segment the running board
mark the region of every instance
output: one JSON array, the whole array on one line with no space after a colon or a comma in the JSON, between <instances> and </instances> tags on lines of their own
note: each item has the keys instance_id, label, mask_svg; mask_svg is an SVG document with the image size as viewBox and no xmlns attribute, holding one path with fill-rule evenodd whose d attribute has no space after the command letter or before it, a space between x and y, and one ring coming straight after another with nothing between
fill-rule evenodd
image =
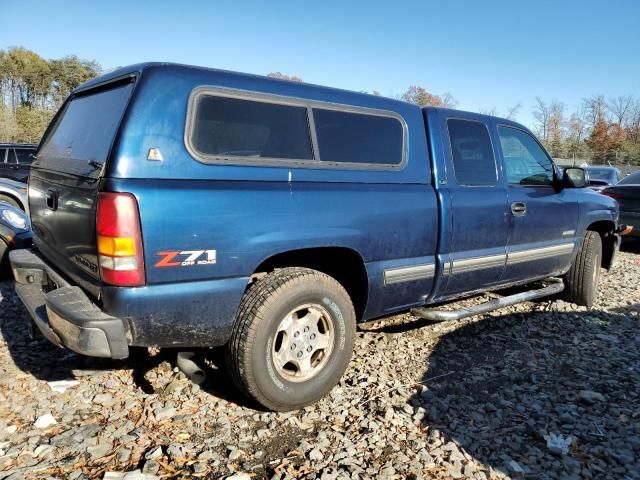
<instances>
[{"instance_id":1,"label":"running board","mask_svg":"<svg viewBox=\"0 0 640 480\"><path fill-rule=\"evenodd\" d=\"M550 278L551 284L545 287L499 298L474 306L457 310L446 311L422 307L412 309L411 312L418 317L437 322L456 320L460 320L469 317L490 312L497 309L508 306L556 294L562 292L565 287L563 280L556 278Z\"/></svg>"}]
</instances>

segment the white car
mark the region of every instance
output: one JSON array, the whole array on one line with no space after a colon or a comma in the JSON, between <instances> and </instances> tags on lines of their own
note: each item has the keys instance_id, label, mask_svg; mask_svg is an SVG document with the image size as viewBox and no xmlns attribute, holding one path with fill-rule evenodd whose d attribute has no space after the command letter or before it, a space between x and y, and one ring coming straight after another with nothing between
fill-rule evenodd
<instances>
[{"instance_id":1,"label":"white car","mask_svg":"<svg viewBox=\"0 0 640 480\"><path fill-rule=\"evenodd\" d=\"M23 210L28 214L29 212L28 205L27 184L4 178L0 178L0 202L4 201Z\"/></svg>"}]
</instances>

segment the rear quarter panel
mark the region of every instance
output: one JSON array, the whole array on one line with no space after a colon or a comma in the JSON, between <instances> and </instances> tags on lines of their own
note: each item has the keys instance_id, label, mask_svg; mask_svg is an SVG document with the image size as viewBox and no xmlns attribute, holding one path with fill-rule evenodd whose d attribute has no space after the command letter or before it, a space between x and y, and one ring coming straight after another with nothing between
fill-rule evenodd
<instances>
[{"instance_id":1,"label":"rear quarter panel","mask_svg":"<svg viewBox=\"0 0 640 480\"><path fill-rule=\"evenodd\" d=\"M352 94L336 90L225 73L157 75L152 68L141 76L106 170L101 190L131 192L137 197L140 210L148 285L174 285L176 290L193 282L241 280L233 289L232 299L201 293L201 303L187 312L195 321L224 323L232 321L242 293L237 285L246 286L249 277L264 260L278 253L310 247L344 247L356 251L364 261L370 281L369 301L364 318L370 318L410 305L420 304L431 289L433 279L384 286L383 269L434 261L438 230L437 201L432 185L423 118L419 107L386 99ZM184 146L184 134L188 97L193 89L204 84L306 98L394 111L402 115L407 124L407 160L402 170L353 170L289 167L271 167L204 164L192 158ZM155 266L162 257L158 252L216 250L216 264L164 268ZM123 301L113 291L106 302L111 310L123 310ZM158 148L164 157L162 162L146 160L149 148Z\"/></svg>"}]
</instances>

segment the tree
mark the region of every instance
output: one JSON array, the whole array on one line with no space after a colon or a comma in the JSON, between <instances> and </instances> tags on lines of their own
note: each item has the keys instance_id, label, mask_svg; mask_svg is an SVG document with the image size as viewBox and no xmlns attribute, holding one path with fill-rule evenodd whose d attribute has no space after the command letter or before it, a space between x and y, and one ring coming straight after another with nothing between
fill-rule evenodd
<instances>
[{"instance_id":1,"label":"tree","mask_svg":"<svg viewBox=\"0 0 640 480\"><path fill-rule=\"evenodd\" d=\"M586 130L586 112L584 106L579 106L576 111L572 114L567 123L566 131L567 137L567 147L569 156L576 156L585 151L584 137Z\"/></svg>"},{"instance_id":2,"label":"tree","mask_svg":"<svg viewBox=\"0 0 640 480\"><path fill-rule=\"evenodd\" d=\"M607 106L604 95L600 94L583 100L583 104L585 108L587 121L588 125L593 128L599 123L603 122L606 123L606 118Z\"/></svg>"},{"instance_id":3,"label":"tree","mask_svg":"<svg viewBox=\"0 0 640 480\"><path fill-rule=\"evenodd\" d=\"M510 107L508 107L503 117L509 120L515 120L517 113L521 107L521 103L518 103ZM485 108L479 109L479 113L486 115L493 116L500 116L495 106L489 109Z\"/></svg>"},{"instance_id":4,"label":"tree","mask_svg":"<svg viewBox=\"0 0 640 480\"><path fill-rule=\"evenodd\" d=\"M563 142L565 134L565 123L564 116L565 104L554 99L549 106L548 131L548 140L552 156L557 157L562 156L563 148Z\"/></svg>"},{"instance_id":5,"label":"tree","mask_svg":"<svg viewBox=\"0 0 640 480\"><path fill-rule=\"evenodd\" d=\"M303 78L296 76L290 76L286 74L284 74L280 72L272 72L267 74L267 77L279 79L283 80L287 80L297 82L303 82Z\"/></svg>"},{"instance_id":6,"label":"tree","mask_svg":"<svg viewBox=\"0 0 640 480\"><path fill-rule=\"evenodd\" d=\"M424 88L420 86L410 86L404 94L402 94L401 99L410 103L412 103L422 107L426 106L430 106L450 108L454 108L458 102L450 93L445 93L441 96L430 93Z\"/></svg>"},{"instance_id":7,"label":"tree","mask_svg":"<svg viewBox=\"0 0 640 480\"><path fill-rule=\"evenodd\" d=\"M628 127L627 125L628 136L631 142L639 147L640 147L640 99L636 99L630 109L629 114Z\"/></svg>"},{"instance_id":8,"label":"tree","mask_svg":"<svg viewBox=\"0 0 640 480\"><path fill-rule=\"evenodd\" d=\"M50 121L53 115L53 110L40 111L24 106L20 106L16 112L16 121L18 129L18 137L20 142L33 143L38 143L43 133Z\"/></svg>"},{"instance_id":9,"label":"tree","mask_svg":"<svg viewBox=\"0 0 640 480\"><path fill-rule=\"evenodd\" d=\"M58 108L71 91L81 84L100 74L101 68L95 61L83 60L74 55L70 55L58 60L51 60L51 69L53 76L53 96L54 103Z\"/></svg>"},{"instance_id":10,"label":"tree","mask_svg":"<svg viewBox=\"0 0 640 480\"><path fill-rule=\"evenodd\" d=\"M631 95L621 95L610 99L610 100L607 104L607 107L612 115L615 123L622 127L623 127L634 105L634 97Z\"/></svg>"},{"instance_id":11,"label":"tree","mask_svg":"<svg viewBox=\"0 0 640 480\"><path fill-rule=\"evenodd\" d=\"M506 119L511 120L515 120L520 109L521 109L522 105L519 101L518 103L510 107L508 107L505 116Z\"/></svg>"},{"instance_id":12,"label":"tree","mask_svg":"<svg viewBox=\"0 0 640 480\"><path fill-rule=\"evenodd\" d=\"M102 68L94 61L82 60L75 56L68 56L58 60L46 60L34 52L21 47L12 47L5 51L0 49L0 141L25 142L38 142L55 111L75 87L99 74Z\"/></svg>"},{"instance_id":13,"label":"tree","mask_svg":"<svg viewBox=\"0 0 640 480\"><path fill-rule=\"evenodd\" d=\"M590 136L587 141L587 143L594 153L594 157L600 160L604 160L607 152L611 145L611 139L609 135L609 126L603 118L602 120L598 121L592 129Z\"/></svg>"},{"instance_id":14,"label":"tree","mask_svg":"<svg viewBox=\"0 0 640 480\"><path fill-rule=\"evenodd\" d=\"M26 49L14 47L5 52L0 56L0 79L2 83L3 95L11 109L15 110L18 106L45 108L46 97L49 91L51 80L51 74L48 62L35 53Z\"/></svg>"},{"instance_id":15,"label":"tree","mask_svg":"<svg viewBox=\"0 0 640 480\"><path fill-rule=\"evenodd\" d=\"M441 106L445 108L455 108L458 104L458 102L453 95L447 92L444 92L440 97L441 102Z\"/></svg>"},{"instance_id":16,"label":"tree","mask_svg":"<svg viewBox=\"0 0 640 480\"><path fill-rule=\"evenodd\" d=\"M479 113L485 115L493 116L497 116L498 114L497 109L495 106L489 109L487 108L483 108L479 109Z\"/></svg>"},{"instance_id":17,"label":"tree","mask_svg":"<svg viewBox=\"0 0 640 480\"><path fill-rule=\"evenodd\" d=\"M548 136L549 120L551 113L550 109L546 102L539 97L535 97L535 104L533 112L533 115L537 123L536 123L534 127L538 136L545 142L548 140Z\"/></svg>"}]
</instances>

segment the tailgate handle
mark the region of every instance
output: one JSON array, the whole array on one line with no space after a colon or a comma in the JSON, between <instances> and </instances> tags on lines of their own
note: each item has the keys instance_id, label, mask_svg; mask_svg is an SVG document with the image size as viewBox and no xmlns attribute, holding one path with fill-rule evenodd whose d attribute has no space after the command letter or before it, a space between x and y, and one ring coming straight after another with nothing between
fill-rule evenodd
<instances>
[{"instance_id":1,"label":"tailgate handle","mask_svg":"<svg viewBox=\"0 0 640 480\"><path fill-rule=\"evenodd\" d=\"M58 206L58 195L57 191L53 189L49 189L46 194L46 201L47 207L51 209L52 210L57 210Z\"/></svg>"}]
</instances>

